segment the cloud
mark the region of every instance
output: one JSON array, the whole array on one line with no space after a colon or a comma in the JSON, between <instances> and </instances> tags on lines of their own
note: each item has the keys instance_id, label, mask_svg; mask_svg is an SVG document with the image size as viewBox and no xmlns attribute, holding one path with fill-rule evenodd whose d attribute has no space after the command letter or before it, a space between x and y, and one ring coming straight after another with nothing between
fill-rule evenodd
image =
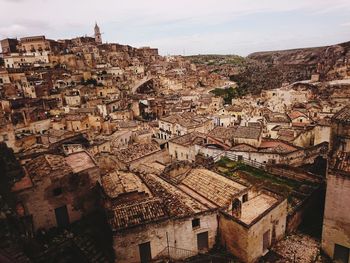
<instances>
[{"instance_id":1,"label":"cloud","mask_svg":"<svg viewBox=\"0 0 350 263\"><path fill-rule=\"evenodd\" d=\"M98 1L92 0L0 0L1 9L6 10L0 17L0 37L11 37L35 34L44 34L50 38L67 38L85 34L89 35L93 34L93 25L96 20L104 33L103 38L109 42L116 42L135 45L150 45L158 47L166 53L182 53L184 48L187 52L197 53L208 52L225 52L232 53L238 51L244 54L260 48L270 49L288 42L283 40L289 35L289 44L297 43L304 44L311 43L306 39L315 39L326 34L331 26L338 35L328 41L335 40L347 36L336 29L345 20L350 9L350 0L344 0L233 0L179 0L175 1L153 0L102 0Z\"/></svg>"},{"instance_id":2,"label":"cloud","mask_svg":"<svg viewBox=\"0 0 350 263\"><path fill-rule=\"evenodd\" d=\"M1 26L0 29L0 37L2 38L13 37L20 37L27 36L30 34L40 35L45 33L46 32L53 30L49 23L46 22L41 20L28 19L24 18L20 18L18 19L17 19L11 24L7 26Z\"/></svg>"},{"instance_id":3,"label":"cloud","mask_svg":"<svg viewBox=\"0 0 350 263\"><path fill-rule=\"evenodd\" d=\"M350 22L345 22L347 23L343 23L339 26L347 27L350 27Z\"/></svg>"}]
</instances>

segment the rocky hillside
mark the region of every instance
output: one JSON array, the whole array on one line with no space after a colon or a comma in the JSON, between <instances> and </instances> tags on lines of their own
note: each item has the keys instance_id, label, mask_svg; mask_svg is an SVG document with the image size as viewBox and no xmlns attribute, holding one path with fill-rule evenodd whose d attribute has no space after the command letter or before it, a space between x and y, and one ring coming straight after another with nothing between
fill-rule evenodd
<instances>
[{"instance_id":1,"label":"rocky hillside","mask_svg":"<svg viewBox=\"0 0 350 263\"><path fill-rule=\"evenodd\" d=\"M253 93L258 94L263 89L269 89L281 87L282 83L291 83L304 80L309 80L313 74L319 74L320 80L322 81L340 79L350 77L350 42L330 46L277 51L259 52L251 54L245 58L233 55L205 55L191 56L187 57L193 63L200 67L201 66L208 68L211 72L215 72L232 80L237 82L238 86L236 94L243 95L246 93Z\"/></svg>"},{"instance_id":2,"label":"rocky hillside","mask_svg":"<svg viewBox=\"0 0 350 263\"><path fill-rule=\"evenodd\" d=\"M288 81L288 77L292 80L300 80L301 78L308 79L315 73L320 75L321 80L327 80L342 79L350 76L350 42L347 42L330 46L298 49L278 51L262 52L253 53L248 56L248 58L274 67L275 66L280 68L283 72Z\"/></svg>"}]
</instances>

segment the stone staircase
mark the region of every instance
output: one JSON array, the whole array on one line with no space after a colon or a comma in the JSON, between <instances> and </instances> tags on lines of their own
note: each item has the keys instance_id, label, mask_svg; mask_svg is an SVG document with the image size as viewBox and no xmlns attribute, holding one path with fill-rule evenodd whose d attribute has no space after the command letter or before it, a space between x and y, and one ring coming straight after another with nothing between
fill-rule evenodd
<instances>
[{"instance_id":1,"label":"stone staircase","mask_svg":"<svg viewBox=\"0 0 350 263\"><path fill-rule=\"evenodd\" d=\"M91 238L84 236L78 236L73 238L73 241L75 244L81 251L89 261L89 262L94 263L109 263L110 261L105 257L104 253L97 248L95 244L91 239Z\"/></svg>"},{"instance_id":2,"label":"stone staircase","mask_svg":"<svg viewBox=\"0 0 350 263\"><path fill-rule=\"evenodd\" d=\"M12 262L19 263L29 263L31 262L27 256L22 252L22 250L17 247L11 246L7 247L4 247L0 248L0 262L8 263Z\"/></svg>"}]
</instances>

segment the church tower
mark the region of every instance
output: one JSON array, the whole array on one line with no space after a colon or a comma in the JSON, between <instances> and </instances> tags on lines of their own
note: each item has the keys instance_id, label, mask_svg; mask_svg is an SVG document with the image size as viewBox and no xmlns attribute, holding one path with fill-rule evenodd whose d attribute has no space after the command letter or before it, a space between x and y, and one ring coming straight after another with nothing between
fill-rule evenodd
<instances>
[{"instance_id":1,"label":"church tower","mask_svg":"<svg viewBox=\"0 0 350 263\"><path fill-rule=\"evenodd\" d=\"M97 23L95 23L94 32L95 38L95 42L98 44L102 44L102 40L99 25L98 27Z\"/></svg>"}]
</instances>

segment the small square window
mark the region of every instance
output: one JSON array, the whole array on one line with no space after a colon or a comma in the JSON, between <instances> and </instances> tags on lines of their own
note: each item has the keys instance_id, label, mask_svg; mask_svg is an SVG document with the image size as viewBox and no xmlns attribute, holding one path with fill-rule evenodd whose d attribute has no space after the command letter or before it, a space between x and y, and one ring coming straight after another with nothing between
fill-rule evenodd
<instances>
[{"instance_id":1,"label":"small square window","mask_svg":"<svg viewBox=\"0 0 350 263\"><path fill-rule=\"evenodd\" d=\"M53 194L54 196L58 196L62 194L62 188L60 187L58 187L53 190Z\"/></svg>"},{"instance_id":2,"label":"small square window","mask_svg":"<svg viewBox=\"0 0 350 263\"><path fill-rule=\"evenodd\" d=\"M200 227L200 219L198 218L194 219L192 221L192 228L195 228Z\"/></svg>"}]
</instances>

